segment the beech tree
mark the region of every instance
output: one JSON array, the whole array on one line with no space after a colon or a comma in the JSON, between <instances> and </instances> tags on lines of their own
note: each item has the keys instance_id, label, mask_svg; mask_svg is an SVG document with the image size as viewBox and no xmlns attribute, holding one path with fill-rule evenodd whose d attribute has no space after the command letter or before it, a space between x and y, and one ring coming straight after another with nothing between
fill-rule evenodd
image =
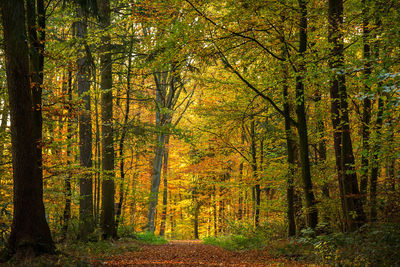
<instances>
[{"instance_id":1,"label":"beech tree","mask_svg":"<svg viewBox=\"0 0 400 267\"><path fill-rule=\"evenodd\" d=\"M111 22L111 17L110 0L98 0L99 16L100 25L103 32L101 39L102 43L100 59L101 63L101 87L102 93L101 97L102 111L102 125L101 129L102 133L102 169L103 173L102 188L102 207L101 222L104 238L109 238L116 237L114 206L115 185L114 180L114 148L113 125L113 97L112 62L110 38L106 28L109 27Z\"/></svg>"},{"instance_id":2,"label":"beech tree","mask_svg":"<svg viewBox=\"0 0 400 267\"><path fill-rule=\"evenodd\" d=\"M9 254L34 254L53 253L55 249L45 215L45 211L43 203L43 180L37 150L37 137L35 129L39 128L38 121L34 120L33 107L34 102L32 97L33 93L30 78L29 61L29 54L25 24L24 0L16 1L2 1L1 6L5 48L7 78L11 124L12 151L14 193L14 203L13 222L8 244Z\"/></svg>"},{"instance_id":3,"label":"beech tree","mask_svg":"<svg viewBox=\"0 0 400 267\"><path fill-rule=\"evenodd\" d=\"M336 165L338 173L338 179L343 209L344 218L346 219L347 230L353 231L362 225L365 221L365 216L360 196L357 177L355 170L355 162L351 137L350 134L350 126L348 104L348 97L346 89L343 53L344 46L343 41L343 35L341 31L343 20L343 0L329 0L328 20L329 24L329 41L332 45L331 52L330 67L332 71L331 84L330 89L332 121L334 132L334 144L336 159Z\"/></svg>"}]
</instances>

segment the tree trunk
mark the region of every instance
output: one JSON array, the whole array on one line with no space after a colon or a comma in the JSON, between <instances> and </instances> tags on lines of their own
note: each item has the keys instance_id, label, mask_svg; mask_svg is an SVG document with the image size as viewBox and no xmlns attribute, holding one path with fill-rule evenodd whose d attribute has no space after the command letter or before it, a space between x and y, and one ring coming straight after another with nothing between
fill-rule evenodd
<instances>
[{"instance_id":1,"label":"tree trunk","mask_svg":"<svg viewBox=\"0 0 400 267\"><path fill-rule=\"evenodd\" d=\"M196 201L194 208L194 239L199 239L199 216L200 206L198 202Z\"/></svg>"},{"instance_id":2,"label":"tree trunk","mask_svg":"<svg viewBox=\"0 0 400 267\"><path fill-rule=\"evenodd\" d=\"M370 221L375 222L377 218L377 204L376 200L377 194L377 182L379 174L380 168L380 164L379 157L381 145L381 132L383 121L384 102L381 95L378 100L378 111L375 128L377 137L376 138L375 144L372 151L372 156L373 154L371 165L372 166L370 180L370 190L369 194L370 198Z\"/></svg>"},{"instance_id":3,"label":"tree trunk","mask_svg":"<svg viewBox=\"0 0 400 267\"><path fill-rule=\"evenodd\" d=\"M288 89L287 80L288 74L286 65L283 66L284 80L283 88L284 108L285 130L287 153L288 168L287 179L287 201L288 231L288 236L295 236L296 234L295 214L294 195L294 185L295 163L295 147L294 141L292 137L293 134L291 129L290 112L290 105L288 97Z\"/></svg>"},{"instance_id":4,"label":"tree trunk","mask_svg":"<svg viewBox=\"0 0 400 267\"><path fill-rule=\"evenodd\" d=\"M84 110L79 116L79 138L80 160L80 166L84 169L79 181L80 192L79 209L79 239L86 240L89 234L91 234L94 230L93 206L92 177L89 169L92 167L92 127L91 122L90 83L90 74L88 57L85 50L81 50L82 55L77 60L78 71L77 76L78 94L80 98L82 98L84 105ZM76 36L82 40L86 39L87 33L87 25L85 16L81 7L77 11L78 20L76 23Z\"/></svg>"},{"instance_id":5,"label":"tree trunk","mask_svg":"<svg viewBox=\"0 0 400 267\"><path fill-rule=\"evenodd\" d=\"M168 72L158 72L154 74L154 78L156 86L156 125L158 133L157 134L155 152L155 157L153 163L152 177L151 184L149 200L148 219L147 224L145 228L147 231L154 232L155 230L155 223L156 211L158 200L159 188L161 180L161 175L163 160L165 144L165 138L166 134L164 133L162 128L168 120L166 119L166 115L162 113L161 109L166 107L166 94L168 85L167 78Z\"/></svg>"},{"instance_id":6,"label":"tree trunk","mask_svg":"<svg viewBox=\"0 0 400 267\"><path fill-rule=\"evenodd\" d=\"M238 220L241 221L243 217L243 198L241 190L241 188L238 188L238 201L239 205L238 210ZM244 163L242 162L240 162L239 169L239 182L242 182L243 178L243 171Z\"/></svg>"},{"instance_id":7,"label":"tree trunk","mask_svg":"<svg viewBox=\"0 0 400 267\"><path fill-rule=\"evenodd\" d=\"M370 78L371 72L371 53L369 37L370 33L368 15L369 17L369 3L365 3L369 0L362 0L363 8L363 48L364 70L364 76L363 78L365 82L364 93L362 123L361 133L362 135L361 169L360 184L360 192L363 203L367 202L366 201L368 182L369 160L369 152L370 147L369 144L370 132L371 110L371 100L368 96L370 92L370 87L368 84Z\"/></svg>"},{"instance_id":8,"label":"tree trunk","mask_svg":"<svg viewBox=\"0 0 400 267\"><path fill-rule=\"evenodd\" d=\"M157 136L157 141L155 153L155 158L153 164L153 170L152 177L150 194L149 201L148 222L146 228L147 231L154 232L155 230L155 223L156 209L158 200L158 196L160 183L161 174L162 162L164 151L164 144L165 134L161 132Z\"/></svg>"},{"instance_id":9,"label":"tree trunk","mask_svg":"<svg viewBox=\"0 0 400 267\"><path fill-rule=\"evenodd\" d=\"M303 76L305 72L304 59L304 53L306 52L307 44L307 11L306 2L302 0L299 0L300 12L300 30L299 28L300 36L299 45L300 61L296 78L296 101L297 127L299 136L300 154L300 158L302 173L303 188L304 192L307 217L307 226L313 228L317 227L318 221L318 211L315 205L315 197L313 191L311 176L309 156L308 135L305 108L304 85Z\"/></svg>"},{"instance_id":10,"label":"tree trunk","mask_svg":"<svg viewBox=\"0 0 400 267\"><path fill-rule=\"evenodd\" d=\"M332 73L330 90L331 102L331 110L334 133L334 144L339 185L343 211L347 231L354 231L365 222L365 215L363 209L359 191L357 177L354 166L355 166L350 130L347 96L345 81L344 66L344 58L343 51L344 47L342 30L343 18L343 0L329 0L328 20L329 24L329 33L328 40L331 45L331 57L329 63Z\"/></svg>"},{"instance_id":11,"label":"tree trunk","mask_svg":"<svg viewBox=\"0 0 400 267\"><path fill-rule=\"evenodd\" d=\"M106 32L103 32L101 39L102 44L100 57L101 67L101 89L102 93L101 97L102 115L102 123L101 127L102 133L102 169L103 173L102 188L102 203L101 226L104 239L116 237L114 206L115 185L114 184L114 155L113 132L113 100L112 87L113 83L112 76L112 63L110 37ZM103 30L106 30L110 25L110 0L97 0L98 5L100 25Z\"/></svg>"},{"instance_id":12,"label":"tree trunk","mask_svg":"<svg viewBox=\"0 0 400 267\"><path fill-rule=\"evenodd\" d=\"M165 234L165 229L167 213L168 199L168 169L169 143L170 135L167 135L165 138L164 158L163 169L163 204L161 220L160 229L160 236L164 236Z\"/></svg>"},{"instance_id":13,"label":"tree trunk","mask_svg":"<svg viewBox=\"0 0 400 267\"><path fill-rule=\"evenodd\" d=\"M120 184L119 201L116 213L116 220L115 224L116 224L115 228L117 229L120 221L120 217L122 212L122 207L124 199L124 192L125 174L124 165L125 167L124 154L124 144L126 135L128 128L128 123L130 108L130 93L131 75L132 59L133 39L132 37L130 44L128 57L127 80L126 102L125 113L120 140L119 148L120 164L120 177L121 179Z\"/></svg>"},{"instance_id":14,"label":"tree trunk","mask_svg":"<svg viewBox=\"0 0 400 267\"><path fill-rule=\"evenodd\" d=\"M38 169L41 177L43 176L42 143L42 93L43 81L44 59L45 31L45 9L43 0L32 0L27 0L27 22L29 42L29 50L30 80L32 88L32 99L34 126L34 134L35 138Z\"/></svg>"},{"instance_id":15,"label":"tree trunk","mask_svg":"<svg viewBox=\"0 0 400 267\"><path fill-rule=\"evenodd\" d=\"M257 161L257 156L256 139L255 124L254 117L251 122L251 144L252 164L251 163L255 185L253 189L254 213L254 223L255 227L259 227L260 206L260 194L261 196L260 183L258 174Z\"/></svg>"},{"instance_id":16,"label":"tree trunk","mask_svg":"<svg viewBox=\"0 0 400 267\"><path fill-rule=\"evenodd\" d=\"M65 204L63 216L63 224L62 233L64 239L67 235L69 220L71 216L71 198L72 194L71 179L71 175L68 173L66 174L64 191L65 197ZM68 86L67 93L69 102L68 111L67 134L67 149L66 147L67 155L67 164L68 166L72 163L70 159L72 150L71 146L72 136L72 112L71 108L72 102L72 72L68 70Z\"/></svg>"},{"instance_id":17,"label":"tree trunk","mask_svg":"<svg viewBox=\"0 0 400 267\"><path fill-rule=\"evenodd\" d=\"M8 243L8 251L10 255L17 253L18 255L25 256L33 254L53 253L55 249L47 222L45 218L45 211L43 201L43 181L38 163L36 144L37 140L35 123L32 104L32 92L29 77L29 53L26 39L24 1L18 0L14 1L2 1L2 19L4 39L7 78L11 124L12 157L13 165L14 199L13 222L11 228L11 232Z\"/></svg>"}]
</instances>

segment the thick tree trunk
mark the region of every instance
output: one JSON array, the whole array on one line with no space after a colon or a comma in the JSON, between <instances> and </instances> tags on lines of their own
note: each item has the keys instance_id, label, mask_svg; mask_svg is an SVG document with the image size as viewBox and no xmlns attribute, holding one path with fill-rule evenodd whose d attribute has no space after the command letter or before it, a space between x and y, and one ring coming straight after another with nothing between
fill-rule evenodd
<instances>
[{"instance_id":1,"label":"thick tree trunk","mask_svg":"<svg viewBox=\"0 0 400 267\"><path fill-rule=\"evenodd\" d=\"M300 62L296 78L296 101L297 127L299 136L300 152L300 158L302 173L303 188L305 199L307 218L307 226L313 228L317 227L318 221L318 211L315 205L315 197L313 191L313 187L311 178L311 174L309 156L308 135L305 108L304 85L303 77L305 70L304 62L303 61L307 46L307 11L306 2L302 0L299 0L300 12L300 25L299 34L300 38L299 43Z\"/></svg>"},{"instance_id":2,"label":"thick tree trunk","mask_svg":"<svg viewBox=\"0 0 400 267\"><path fill-rule=\"evenodd\" d=\"M37 163L36 134L36 129L32 105L32 92L29 77L29 53L26 39L24 1L18 0L14 1L1 1L6 64L7 79L11 120L11 132L14 190L14 199L13 222L11 228L11 232L8 243L8 251L11 255L16 253L22 256L54 252L54 246L46 219L43 201L43 181L40 168Z\"/></svg>"},{"instance_id":3,"label":"thick tree trunk","mask_svg":"<svg viewBox=\"0 0 400 267\"><path fill-rule=\"evenodd\" d=\"M2 100L3 104L1 114L0 130L0 134L4 134L6 132L6 128L8 120L9 113L9 109L6 103L6 99L3 98ZM0 163L3 163L4 152L6 145L7 144L3 143L1 144L0 145ZM1 91L3 89L1 88L0 88Z\"/></svg>"},{"instance_id":4,"label":"thick tree trunk","mask_svg":"<svg viewBox=\"0 0 400 267\"><path fill-rule=\"evenodd\" d=\"M110 36L104 32L101 38L102 44L100 59L101 65L101 89L102 93L101 97L102 113L102 123L101 127L102 133L102 169L103 173L102 188L102 203L101 226L103 233L103 237L104 239L116 237L114 206L115 185L114 182L114 155L113 132L113 100L112 87L113 83L112 76L112 60L110 48ZM110 26L110 0L97 0L98 5L100 25L103 30Z\"/></svg>"},{"instance_id":5,"label":"thick tree trunk","mask_svg":"<svg viewBox=\"0 0 400 267\"><path fill-rule=\"evenodd\" d=\"M79 116L79 138L80 160L80 166L85 169L79 180L80 193L79 208L79 239L86 240L89 234L94 231L93 207L92 176L89 170L92 166L92 127L91 122L90 83L90 74L88 58L84 49L81 50L82 55L77 60L78 69L77 76L78 95L84 101L84 110ZM87 35L87 25L85 16L81 7L77 11L78 20L76 23L76 37L84 41Z\"/></svg>"},{"instance_id":6,"label":"thick tree trunk","mask_svg":"<svg viewBox=\"0 0 400 267\"><path fill-rule=\"evenodd\" d=\"M45 31L45 9L43 0L27 0L27 22L29 42L30 80L32 87L32 99L34 126L34 135L36 146L36 153L38 168L41 177L43 176L42 143L42 93L43 81L44 59Z\"/></svg>"},{"instance_id":7,"label":"thick tree trunk","mask_svg":"<svg viewBox=\"0 0 400 267\"><path fill-rule=\"evenodd\" d=\"M363 209L358 186L357 177L354 167L355 163L350 132L347 96L345 81L343 48L344 49L342 29L343 19L343 0L329 0L328 20L329 24L329 33L328 40L332 47L331 52L331 57L329 64L332 72L330 92L331 100L331 110L334 133L334 143L336 159L336 164L338 172L338 178L343 211L347 231L354 231L365 222L365 215Z\"/></svg>"}]
</instances>

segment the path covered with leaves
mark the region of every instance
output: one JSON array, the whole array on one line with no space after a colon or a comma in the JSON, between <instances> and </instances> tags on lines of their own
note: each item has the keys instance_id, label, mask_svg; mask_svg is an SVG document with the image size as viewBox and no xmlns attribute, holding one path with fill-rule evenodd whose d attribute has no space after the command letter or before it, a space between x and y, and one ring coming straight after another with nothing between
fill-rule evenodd
<instances>
[{"instance_id":1,"label":"path covered with leaves","mask_svg":"<svg viewBox=\"0 0 400 267\"><path fill-rule=\"evenodd\" d=\"M304 264L283 259L277 259L268 254L267 249L263 250L236 252L228 251L214 246L202 244L201 241L187 240L185 241L171 241L165 245L149 245L143 246L141 250L136 252L130 252L113 257L99 264L99 265L118 266L250 266L304 266Z\"/></svg>"}]
</instances>

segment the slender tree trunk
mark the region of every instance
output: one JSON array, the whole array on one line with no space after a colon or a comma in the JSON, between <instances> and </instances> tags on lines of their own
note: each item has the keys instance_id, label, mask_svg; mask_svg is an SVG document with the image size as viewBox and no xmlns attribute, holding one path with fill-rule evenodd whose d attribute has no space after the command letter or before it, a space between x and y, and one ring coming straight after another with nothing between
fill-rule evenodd
<instances>
[{"instance_id":1,"label":"slender tree trunk","mask_svg":"<svg viewBox=\"0 0 400 267\"><path fill-rule=\"evenodd\" d=\"M158 134L156 148L155 157L153 165L153 171L151 185L150 196L149 207L148 218L148 222L146 228L147 231L154 232L155 230L155 222L156 210L158 199L162 164L162 160L164 152L164 144L165 134L161 132Z\"/></svg>"},{"instance_id":2,"label":"slender tree trunk","mask_svg":"<svg viewBox=\"0 0 400 267\"><path fill-rule=\"evenodd\" d=\"M130 108L130 95L131 75L132 59L133 41L132 37L130 44L128 57L127 80L126 102L125 113L122 131L120 139L119 147L120 165L120 176L121 180L120 184L119 201L116 213L116 230L118 227L120 220L124 198L124 192L125 174L124 165L125 167L124 154L124 144L126 135L128 128L128 123Z\"/></svg>"},{"instance_id":3,"label":"slender tree trunk","mask_svg":"<svg viewBox=\"0 0 400 267\"><path fill-rule=\"evenodd\" d=\"M323 105L321 102L322 99L320 91L319 92L318 88L315 94L315 103L316 109L318 114L314 114L317 116L317 126L316 128L318 136L318 146L317 159L320 170L321 171L325 172L326 170L327 151L326 146L325 138L326 132L325 134L324 116L320 109L321 105ZM325 198L329 198L330 196L329 190L329 186L327 181L324 181L323 185L322 186L322 194Z\"/></svg>"},{"instance_id":4,"label":"slender tree trunk","mask_svg":"<svg viewBox=\"0 0 400 267\"><path fill-rule=\"evenodd\" d=\"M8 251L10 255L17 253L18 255L25 256L34 254L53 253L55 249L47 222L45 218L45 211L43 201L43 181L38 163L36 144L37 140L35 123L32 105L32 92L29 77L29 52L26 39L24 1L20 0L13 1L2 1L1 5L5 52L7 78L11 124L12 157L13 165L14 198L13 221L11 228L11 232L8 243Z\"/></svg>"},{"instance_id":5,"label":"slender tree trunk","mask_svg":"<svg viewBox=\"0 0 400 267\"><path fill-rule=\"evenodd\" d=\"M372 166L370 180L370 190L369 194L370 198L370 220L374 223L377 219L377 203L376 199L377 195L377 182L380 170L380 164L379 157L381 145L381 132L383 121L384 102L381 95L378 100L378 112L377 116L375 129L377 137L376 142L373 148L372 153L373 156L371 164Z\"/></svg>"},{"instance_id":6,"label":"slender tree trunk","mask_svg":"<svg viewBox=\"0 0 400 267\"><path fill-rule=\"evenodd\" d=\"M166 122L165 115L161 113L161 109L165 106L165 98L167 82L166 83L165 73L158 73L154 75L155 79L156 87L156 126L158 129L155 151L155 157L153 163L153 167L151 184L149 200L148 221L147 220L146 230L151 232L155 232L155 223L156 211L158 200L159 188L161 180L161 175L165 144L165 134L162 128Z\"/></svg>"},{"instance_id":7,"label":"slender tree trunk","mask_svg":"<svg viewBox=\"0 0 400 267\"><path fill-rule=\"evenodd\" d=\"M101 226L104 239L116 237L114 206L115 185L114 182L114 154L113 131L113 100L112 87L113 83L112 76L112 63L110 37L108 33L104 32L103 31L101 39L102 45L100 58L101 66L101 89L102 93L101 98L102 114L102 123L101 127L102 133L102 169L103 173L102 188L102 203ZM105 32L110 25L110 0L99 0L97 1L99 13L100 26Z\"/></svg>"},{"instance_id":8,"label":"slender tree trunk","mask_svg":"<svg viewBox=\"0 0 400 267\"><path fill-rule=\"evenodd\" d=\"M65 180L65 186L64 190L65 196L65 205L63 215L63 226L62 230L63 238L65 238L67 234L68 228L69 220L71 216L71 198L72 194L71 179L71 175L67 172ZM70 159L72 150L71 146L72 136L72 112L71 108L72 102L72 73L69 69L68 74L68 86L67 93L69 102L68 111L67 134L67 149L66 147L67 155L67 165L70 165L72 163Z\"/></svg>"},{"instance_id":9,"label":"slender tree trunk","mask_svg":"<svg viewBox=\"0 0 400 267\"><path fill-rule=\"evenodd\" d=\"M260 206L260 183L258 174L257 157L256 139L255 124L254 117L251 122L251 146L252 160L252 164L253 178L255 183L256 183L253 189L254 212L254 223L255 227L259 227Z\"/></svg>"},{"instance_id":10,"label":"slender tree trunk","mask_svg":"<svg viewBox=\"0 0 400 267\"><path fill-rule=\"evenodd\" d=\"M165 234L165 228L167 215L168 199L168 169L169 143L170 135L167 135L165 138L164 160L163 167L163 204L161 220L160 229L160 236L164 236Z\"/></svg>"},{"instance_id":11,"label":"slender tree trunk","mask_svg":"<svg viewBox=\"0 0 400 267\"><path fill-rule=\"evenodd\" d=\"M304 78L303 76L305 72L304 59L304 53L306 52L307 44L307 8L305 0L299 0L300 12L300 36L299 45L300 61L296 78L296 111L298 123L297 127L299 136L300 152L300 158L302 173L303 187L305 199L307 218L307 226L313 228L317 227L318 221L318 211L315 204L315 197L313 191L313 187L311 178L311 174L309 157L308 134L305 108L304 85Z\"/></svg>"},{"instance_id":12,"label":"slender tree trunk","mask_svg":"<svg viewBox=\"0 0 400 267\"><path fill-rule=\"evenodd\" d=\"M86 240L89 234L94 231L93 207L92 176L89 170L92 166L92 128L90 111L91 113L90 92L90 74L88 58L84 49L80 52L83 53L77 60L78 71L77 75L78 93L79 97L84 101L84 110L79 116L79 138L80 160L80 166L84 168L83 173L79 180L80 193L79 210L79 216L80 220L79 229L79 239ZM77 9L78 20L76 23L76 37L84 41L87 35L87 25L85 16L81 7Z\"/></svg>"},{"instance_id":13,"label":"slender tree trunk","mask_svg":"<svg viewBox=\"0 0 400 267\"><path fill-rule=\"evenodd\" d=\"M239 193L238 200L239 205L238 210L238 220L241 221L243 217L243 197L242 195L241 188L238 188L238 195ZM240 162L239 169L239 182L242 182L243 178L243 169L244 165L243 162Z\"/></svg>"},{"instance_id":14,"label":"slender tree trunk","mask_svg":"<svg viewBox=\"0 0 400 267\"><path fill-rule=\"evenodd\" d=\"M95 105L95 122L96 126L95 143L95 180L96 178L95 197L96 201L95 202L95 212L96 216L95 221L97 225L100 221L100 214L101 182L101 170L100 172L101 164L101 152L100 131L99 112L98 107L99 109L99 93L96 89L95 92L95 99L94 97Z\"/></svg>"},{"instance_id":15,"label":"slender tree trunk","mask_svg":"<svg viewBox=\"0 0 400 267\"><path fill-rule=\"evenodd\" d=\"M343 210L346 226L346 230L353 231L362 225L365 221L365 215L363 209L358 186L357 176L354 168L355 164L351 139L350 134L350 128L348 110L347 94L346 90L344 68L344 58L343 51L344 47L342 30L343 18L343 0L329 0L328 18L329 26L329 31L328 42L332 45L331 56L329 63L332 72L330 92L331 100L331 110L334 133L334 143L339 184Z\"/></svg>"},{"instance_id":16,"label":"slender tree trunk","mask_svg":"<svg viewBox=\"0 0 400 267\"><path fill-rule=\"evenodd\" d=\"M199 216L200 206L196 200L196 202L194 208L194 239L199 239Z\"/></svg>"},{"instance_id":17,"label":"slender tree trunk","mask_svg":"<svg viewBox=\"0 0 400 267\"><path fill-rule=\"evenodd\" d=\"M366 201L368 182L369 160L369 153L370 148L369 144L370 132L371 110L371 100L368 96L370 92L370 86L368 85L371 73L371 53L370 44L369 37L370 39L369 18L369 6L370 4L368 0L362 0L363 8L363 48L364 70L364 78L365 84L363 105L362 126L361 130L362 138L361 168L360 185L360 192L363 203L367 202Z\"/></svg>"},{"instance_id":18,"label":"slender tree trunk","mask_svg":"<svg viewBox=\"0 0 400 267\"><path fill-rule=\"evenodd\" d=\"M214 230L214 236L217 237L218 235L218 222L217 211L217 207L216 202L217 204L216 196L217 196L215 187L214 185L213 190L214 194L212 195L213 197L213 214Z\"/></svg>"},{"instance_id":19,"label":"slender tree trunk","mask_svg":"<svg viewBox=\"0 0 400 267\"><path fill-rule=\"evenodd\" d=\"M286 65L283 66L284 80L283 89L284 107L285 131L287 151L288 170L287 177L287 201L288 231L288 236L295 236L296 234L295 212L294 197L294 185L295 163L295 146L294 141L292 137L293 133L291 128L290 113L290 105L288 97L288 88L287 81L288 73Z\"/></svg>"}]
</instances>

